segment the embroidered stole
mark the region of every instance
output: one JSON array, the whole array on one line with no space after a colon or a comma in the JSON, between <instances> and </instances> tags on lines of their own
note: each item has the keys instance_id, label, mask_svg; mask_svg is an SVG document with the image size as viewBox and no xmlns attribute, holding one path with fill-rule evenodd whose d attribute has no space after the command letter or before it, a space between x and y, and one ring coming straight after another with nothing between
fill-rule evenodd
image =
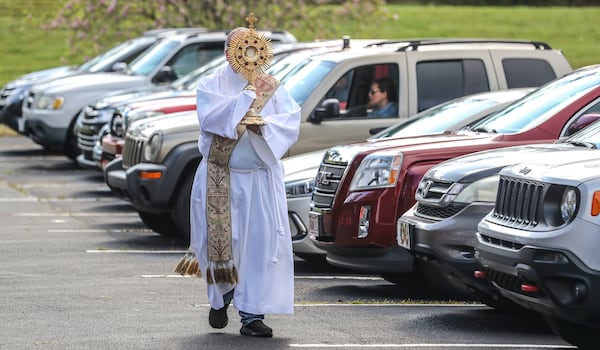
<instances>
[{"instance_id":1,"label":"embroidered stole","mask_svg":"<svg viewBox=\"0 0 600 350\"><path fill-rule=\"evenodd\" d=\"M245 129L244 125L238 124L236 130L238 139L228 139L218 135L214 135L207 161L207 184L206 191L207 195L206 202L208 254L208 264L206 272L206 280L208 284L219 283L237 284L238 279L237 270L233 259L230 196L230 182L229 159L234 148ZM249 110L258 113L262 110L265 104L272 96L280 82L268 74L261 74L255 79L254 84L256 91L256 98L252 103Z\"/></svg>"}]
</instances>

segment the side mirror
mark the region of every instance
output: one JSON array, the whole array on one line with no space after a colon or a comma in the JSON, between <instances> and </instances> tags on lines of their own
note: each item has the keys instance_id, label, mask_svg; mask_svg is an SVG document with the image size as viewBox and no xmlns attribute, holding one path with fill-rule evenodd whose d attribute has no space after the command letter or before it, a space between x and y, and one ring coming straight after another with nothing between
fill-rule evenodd
<instances>
[{"instance_id":1,"label":"side mirror","mask_svg":"<svg viewBox=\"0 0 600 350\"><path fill-rule=\"evenodd\" d=\"M126 71L128 66L127 63L123 62L117 62L113 64L111 68L113 72L124 72Z\"/></svg>"},{"instance_id":2,"label":"side mirror","mask_svg":"<svg viewBox=\"0 0 600 350\"><path fill-rule=\"evenodd\" d=\"M313 123L318 124L324 119L338 118L340 115L340 105L339 100L334 98L330 98L323 101L321 105L315 109L313 115L310 120Z\"/></svg>"},{"instance_id":3,"label":"side mirror","mask_svg":"<svg viewBox=\"0 0 600 350\"><path fill-rule=\"evenodd\" d=\"M153 79L152 79L154 83L158 84L163 83L169 83L177 79L176 75L171 67L165 66L160 69Z\"/></svg>"},{"instance_id":4,"label":"side mirror","mask_svg":"<svg viewBox=\"0 0 600 350\"><path fill-rule=\"evenodd\" d=\"M379 127L375 128L371 128L369 131L370 135L374 135L387 128L385 127Z\"/></svg>"}]
</instances>

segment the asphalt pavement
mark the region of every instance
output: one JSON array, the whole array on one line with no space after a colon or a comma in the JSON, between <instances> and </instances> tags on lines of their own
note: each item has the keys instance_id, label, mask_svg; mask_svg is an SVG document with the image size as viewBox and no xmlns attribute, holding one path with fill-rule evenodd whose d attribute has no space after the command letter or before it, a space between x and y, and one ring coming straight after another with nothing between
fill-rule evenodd
<instances>
[{"instance_id":1,"label":"asphalt pavement","mask_svg":"<svg viewBox=\"0 0 600 350\"><path fill-rule=\"evenodd\" d=\"M530 313L506 314L469 300L448 301L418 281L407 280L405 284L395 285L375 276L354 273L327 266L316 266L296 259L295 315L268 315L265 322L274 328L273 339L248 338L239 334L239 319L234 308L229 309L230 324L222 330L210 329L207 320L209 308L204 280L176 275L173 268L187 247L175 239L160 236L145 228L132 206L112 196L99 171L79 168L64 156L48 153L25 137L0 136L0 349L289 349L293 348L334 349L553 349L572 348L551 332L540 316Z\"/></svg>"}]
</instances>

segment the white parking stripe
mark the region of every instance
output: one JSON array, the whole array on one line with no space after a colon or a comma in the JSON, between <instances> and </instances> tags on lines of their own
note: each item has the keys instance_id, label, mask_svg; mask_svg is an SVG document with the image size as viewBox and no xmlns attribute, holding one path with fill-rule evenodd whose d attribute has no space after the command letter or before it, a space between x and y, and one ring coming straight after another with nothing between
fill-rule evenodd
<instances>
[{"instance_id":1,"label":"white parking stripe","mask_svg":"<svg viewBox=\"0 0 600 350\"><path fill-rule=\"evenodd\" d=\"M65 213L14 213L13 216L24 217L54 217L59 216L64 217L68 216L77 217L135 217L139 215L136 213L113 213L115 212L109 213L85 213L67 212Z\"/></svg>"},{"instance_id":2,"label":"white parking stripe","mask_svg":"<svg viewBox=\"0 0 600 350\"><path fill-rule=\"evenodd\" d=\"M528 344L450 344L437 343L431 344L420 343L418 344L331 344L327 343L325 344L289 344L289 347L302 348L423 348L430 349L439 348L443 349L452 348L479 348L483 349L504 348L514 348L521 349L525 348L530 349L576 349L576 347L567 345L550 345Z\"/></svg>"}]
</instances>

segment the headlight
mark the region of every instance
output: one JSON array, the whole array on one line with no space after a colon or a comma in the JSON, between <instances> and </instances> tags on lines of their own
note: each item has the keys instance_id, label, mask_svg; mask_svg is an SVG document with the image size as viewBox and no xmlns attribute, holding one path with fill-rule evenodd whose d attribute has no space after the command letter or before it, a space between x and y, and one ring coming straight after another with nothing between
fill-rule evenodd
<instances>
[{"instance_id":1,"label":"headlight","mask_svg":"<svg viewBox=\"0 0 600 350\"><path fill-rule=\"evenodd\" d=\"M495 175L489 177L483 178L465 186L458 194L454 200L454 202L464 203L485 202L494 203L496 199L496 195L498 190L499 180L499 175Z\"/></svg>"},{"instance_id":2,"label":"headlight","mask_svg":"<svg viewBox=\"0 0 600 350\"><path fill-rule=\"evenodd\" d=\"M363 159L351 183L350 190L358 190L370 188L375 188L392 187L396 185L398 179L403 157L402 153L396 152L383 151L374 153L369 155Z\"/></svg>"},{"instance_id":3,"label":"headlight","mask_svg":"<svg viewBox=\"0 0 600 350\"><path fill-rule=\"evenodd\" d=\"M578 202L577 197L577 193L575 189L568 187L564 191L561 199L560 206L560 211L562 219L566 223L570 222L574 217L577 211Z\"/></svg>"},{"instance_id":4,"label":"headlight","mask_svg":"<svg viewBox=\"0 0 600 350\"><path fill-rule=\"evenodd\" d=\"M148 141L144 146L144 159L151 162L156 160L155 159L158 155L160 151L162 144L162 135L158 133L156 133L152 135Z\"/></svg>"},{"instance_id":5,"label":"headlight","mask_svg":"<svg viewBox=\"0 0 600 350\"><path fill-rule=\"evenodd\" d=\"M314 190L315 184L315 179L313 178L285 183L286 197L293 197L310 196Z\"/></svg>"},{"instance_id":6,"label":"headlight","mask_svg":"<svg viewBox=\"0 0 600 350\"><path fill-rule=\"evenodd\" d=\"M55 95L42 95L38 100L37 104L37 108L40 109L55 109L53 110L61 109L64 104L64 98L63 96Z\"/></svg>"}]
</instances>

